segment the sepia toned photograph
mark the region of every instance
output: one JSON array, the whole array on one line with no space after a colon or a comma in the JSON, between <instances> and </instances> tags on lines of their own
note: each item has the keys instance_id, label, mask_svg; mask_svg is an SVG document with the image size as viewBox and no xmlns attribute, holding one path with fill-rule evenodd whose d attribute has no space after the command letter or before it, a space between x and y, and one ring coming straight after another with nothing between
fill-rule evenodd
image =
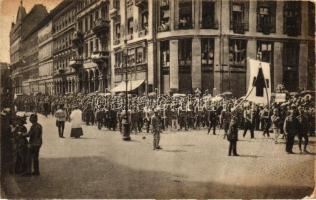
<instances>
[{"instance_id":1,"label":"sepia toned photograph","mask_svg":"<svg viewBox=\"0 0 316 200\"><path fill-rule=\"evenodd\" d=\"M315 62L315 1L261 0L0 0L0 114L1 170L0 199L316 199Z\"/></svg>"}]
</instances>

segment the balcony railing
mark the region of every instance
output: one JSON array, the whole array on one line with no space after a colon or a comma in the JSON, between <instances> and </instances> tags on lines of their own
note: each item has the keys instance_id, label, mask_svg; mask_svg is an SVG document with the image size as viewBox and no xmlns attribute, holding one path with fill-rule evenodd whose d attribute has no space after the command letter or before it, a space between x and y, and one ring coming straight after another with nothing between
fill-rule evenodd
<instances>
[{"instance_id":1,"label":"balcony railing","mask_svg":"<svg viewBox=\"0 0 316 200\"><path fill-rule=\"evenodd\" d=\"M83 59L81 58L72 58L69 63L69 66L73 68L74 70L78 71L83 65Z\"/></svg>"},{"instance_id":2,"label":"balcony railing","mask_svg":"<svg viewBox=\"0 0 316 200\"><path fill-rule=\"evenodd\" d=\"M109 57L109 52L107 51L94 51L91 56L92 61L96 63L104 63Z\"/></svg>"},{"instance_id":3,"label":"balcony railing","mask_svg":"<svg viewBox=\"0 0 316 200\"><path fill-rule=\"evenodd\" d=\"M98 19L95 21L95 25L93 29L93 32L98 35L105 35L109 29L109 21L104 19Z\"/></svg>"},{"instance_id":4,"label":"balcony railing","mask_svg":"<svg viewBox=\"0 0 316 200\"><path fill-rule=\"evenodd\" d=\"M148 4L148 0L135 0L135 5L142 8L146 7Z\"/></svg>"}]
</instances>

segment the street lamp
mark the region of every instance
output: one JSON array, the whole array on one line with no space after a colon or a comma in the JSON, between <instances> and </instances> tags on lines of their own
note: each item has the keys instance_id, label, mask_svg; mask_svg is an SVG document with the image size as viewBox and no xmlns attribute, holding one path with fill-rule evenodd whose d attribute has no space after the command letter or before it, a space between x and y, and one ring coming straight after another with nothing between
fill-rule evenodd
<instances>
[{"instance_id":1,"label":"street lamp","mask_svg":"<svg viewBox=\"0 0 316 200\"><path fill-rule=\"evenodd\" d=\"M125 64L125 82L126 86L125 91L125 122L123 124L124 128L123 133L123 138L121 138L125 141L129 141L131 140L130 135L129 119L128 116L128 70L128 62L127 55L128 57L127 48L127 41L125 38L124 43L124 49L123 53Z\"/></svg>"}]
</instances>

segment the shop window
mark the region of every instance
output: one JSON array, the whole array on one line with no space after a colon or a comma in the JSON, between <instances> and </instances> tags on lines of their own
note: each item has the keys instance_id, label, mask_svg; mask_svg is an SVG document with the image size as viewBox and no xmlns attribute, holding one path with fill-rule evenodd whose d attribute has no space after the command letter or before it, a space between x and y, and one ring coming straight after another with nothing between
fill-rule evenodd
<instances>
[{"instance_id":1,"label":"shop window","mask_svg":"<svg viewBox=\"0 0 316 200\"><path fill-rule=\"evenodd\" d=\"M181 39L183 40L179 40L179 66L191 66L192 54L192 40L190 39Z\"/></svg>"},{"instance_id":2,"label":"shop window","mask_svg":"<svg viewBox=\"0 0 316 200\"><path fill-rule=\"evenodd\" d=\"M215 2L212 0L203 0L202 3L202 12L201 27L202 29L206 29L215 28Z\"/></svg>"},{"instance_id":3,"label":"shop window","mask_svg":"<svg viewBox=\"0 0 316 200\"><path fill-rule=\"evenodd\" d=\"M229 62L231 67L241 68L246 69L246 55L247 41L245 40L231 39L229 42Z\"/></svg>"},{"instance_id":4,"label":"shop window","mask_svg":"<svg viewBox=\"0 0 316 200\"><path fill-rule=\"evenodd\" d=\"M276 2L274 1L258 1L257 4L257 30L258 32L262 32L264 34L275 33L276 9Z\"/></svg>"},{"instance_id":5,"label":"shop window","mask_svg":"<svg viewBox=\"0 0 316 200\"><path fill-rule=\"evenodd\" d=\"M168 31L170 30L170 13L169 0L159 0L159 17L158 30L159 32Z\"/></svg>"},{"instance_id":6,"label":"shop window","mask_svg":"<svg viewBox=\"0 0 316 200\"><path fill-rule=\"evenodd\" d=\"M214 40L212 39L202 39L201 42L201 60L202 68L212 68L214 60Z\"/></svg>"},{"instance_id":7,"label":"shop window","mask_svg":"<svg viewBox=\"0 0 316 200\"><path fill-rule=\"evenodd\" d=\"M178 28L181 29L191 29L193 27L192 12L192 0L180 0L179 5L179 17Z\"/></svg>"},{"instance_id":8,"label":"shop window","mask_svg":"<svg viewBox=\"0 0 316 200\"><path fill-rule=\"evenodd\" d=\"M122 53L120 50L120 52L116 52L115 55L115 66L113 67L118 68L122 68L123 64L123 60Z\"/></svg>"},{"instance_id":9,"label":"shop window","mask_svg":"<svg viewBox=\"0 0 316 200\"><path fill-rule=\"evenodd\" d=\"M136 64L140 64L145 62L145 54L144 50L146 50L142 47L138 47L137 49L136 47Z\"/></svg>"},{"instance_id":10,"label":"shop window","mask_svg":"<svg viewBox=\"0 0 316 200\"><path fill-rule=\"evenodd\" d=\"M300 23L301 25L301 2L299 1L287 1L285 2L284 3L284 33L290 36L296 36L300 34L301 28Z\"/></svg>"},{"instance_id":11,"label":"shop window","mask_svg":"<svg viewBox=\"0 0 316 200\"><path fill-rule=\"evenodd\" d=\"M128 49L127 54L127 62L129 67L132 66L136 65L135 64L135 49Z\"/></svg>"},{"instance_id":12,"label":"shop window","mask_svg":"<svg viewBox=\"0 0 316 200\"><path fill-rule=\"evenodd\" d=\"M232 0L230 6L231 11L230 18L230 29L232 29L234 33L237 33L242 34L250 28L248 28L249 14L249 2L247 1L242 1Z\"/></svg>"},{"instance_id":13,"label":"shop window","mask_svg":"<svg viewBox=\"0 0 316 200\"><path fill-rule=\"evenodd\" d=\"M160 48L161 64L162 68L166 68L170 67L170 56L169 41L163 41L161 42L160 43Z\"/></svg>"}]
</instances>

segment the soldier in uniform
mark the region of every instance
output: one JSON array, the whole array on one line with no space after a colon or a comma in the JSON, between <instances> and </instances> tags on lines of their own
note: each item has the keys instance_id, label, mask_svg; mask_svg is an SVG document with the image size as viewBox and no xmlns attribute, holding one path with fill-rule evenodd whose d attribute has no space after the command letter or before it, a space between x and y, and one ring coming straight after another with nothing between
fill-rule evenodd
<instances>
[{"instance_id":1,"label":"soldier in uniform","mask_svg":"<svg viewBox=\"0 0 316 200\"><path fill-rule=\"evenodd\" d=\"M229 106L225 106L221 113L220 117L222 126L224 130L225 134L224 132L224 136L223 138L225 139L228 133L229 126L231 121L231 115L230 108Z\"/></svg>"},{"instance_id":2,"label":"soldier in uniform","mask_svg":"<svg viewBox=\"0 0 316 200\"><path fill-rule=\"evenodd\" d=\"M301 153L302 153L302 149L301 147L303 137L304 139L304 153L308 153L307 149L308 141L309 141L308 137L309 125L308 120L306 116L303 108L300 108L299 111L299 115L297 117L299 123L298 134L298 144L300 152Z\"/></svg>"},{"instance_id":3,"label":"soldier in uniform","mask_svg":"<svg viewBox=\"0 0 316 200\"><path fill-rule=\"evenodd\" d=\"M240 156L237 154L237 150L238 132L238 128L237 117L233 116L235 117L232 117L229 127L227 138L229 142L229 147L228 156L232 156L230 155L233 154L233 156Z\"/></svg>"},{"instance_id":4,"label":"soldier in uniform","mask_svg":"<svg viewBox=\"0 0 316 200\"><path fill-rule=\"evenodd\" d=\"M294 108L294 110L290 110L289 114L286 118L284 124L284 131L286 135L286 152L289 154L293 154L292 147L293 149L295 135L298 131L299 126L299 122L297 118L297 112Z\"/></svg>"},{"instance_id":5,"label":"soldier in uniform","mask_svg":"<svg viewBox=\"0 0 316 200\"><path fill-rule=\"evenodd\" d=\"M161 120L159 116L159 111L157 108L154 112L154 114L151 118L152 131L153 135L153 150L158 150L162 148L159 145L160 140L161 126Z\"/></svg>"},{"instance_id":6,"label":"soldier in uniform","mask_svg":"<svg viewBox=\"0 0 316 200\"><path fill-rule=\"evenodd\" d=\"M212 107L208 112L208 135L210 132L212 128L213 130L213 135L217 135L216 134L217 118L216 111L214 106L212 106Z\"/></svg>"}]
</instances>

